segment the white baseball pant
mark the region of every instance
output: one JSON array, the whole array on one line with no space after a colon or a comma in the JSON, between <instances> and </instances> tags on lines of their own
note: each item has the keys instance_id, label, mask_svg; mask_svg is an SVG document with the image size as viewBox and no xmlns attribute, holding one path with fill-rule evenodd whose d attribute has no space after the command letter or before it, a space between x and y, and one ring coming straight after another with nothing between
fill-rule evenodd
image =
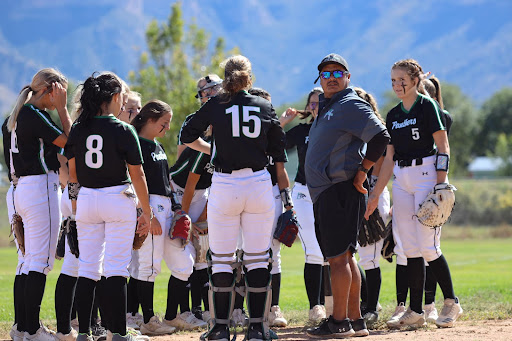
<instances>
[{"instance_id":1,"label":"white baseball pant","mask_svg":"<svg viewBox=\"0 0 512 341\"><path fill-rule=\"evenodd\" d=\"M22 217L25 231L25 260L21 270L23 274L27 274L31 271L47 274L53 267L55 258L55 254L61 219L59 204L61 194L58 175L55 171L51 171L47 174L24 176L20 178L14 192L14 203L17 213Z\"/></svg>"},{"instance_id":2,"label":"white baseball pant","mask_svg":"<svg viewBox=\"0 0 512 341\"><path fill-rule=\"evenodd\" d=\"M296 182L292 191L292 196L297 217L301 228L299 230L299 235L305 254L305 263L324 265L324 258L322 253L316 236L314 222L313 204L307 186L300 183Z\"/></svg>"},{"instance_id":3,"label":"white baseball pant","mask_svg":"<svg viewBox=\"0 0 512 341\"><path fill-rule=\"evenodd\" d=\"M378 268L380 265L381 252L384 241L384 239L380 239L377 243L372 244L362 247L360 246L358 250L359 256L360 257L359 264L364 270L369 270ZM378 205L378 209L381 216L384 222L387 223L389 218L390 204L390 195L389 190L385 187L379 198Z\"/></svg>"},{"instance_id":4,"label":"white baseball pant","mask_svg":"<svg viewBox=\"0 0 512 341\"><path fill-rule=\"evenodd\" d=\"M271 275L281 273L281 256L280 252L281 248L281 242L273 237L275 231L277 227L277 222L279 218L283 212L283 206L281 197L278 185L274 185L272 189L275 202L275 209L272 233L271 238L272 260L272 266Z\"/></svg>"},{"instance_id":5,"label":"white baseball pant","mask_svg":"<svg viewBox=\"0 0 512 341\"><path fill-rule=\"evenodd\" d=\"M234 262L238 239L241 230L243 241L244 260L261 259L265 256L250 256L246 253L264 253L270 248L272 231L275 215L275 203L270 175L266 169L254 172L249 168L234 171L230 174L214 172L210 192L210 198L208 203L209 239L211 251L215 254L234 254L229 257L217 256L212 255L213 261ZM214 263L212 267L212 273L227 272L232 273L231 265ZM268 262L253 262L246 266L248 271L255 269L268 267Z\"/></svg>"},{"instance_id":6,"label":"white baseball pant","mask_svg":"<svg viewBox=\"0 0 512 341\"><path fill-rule=\"evenodd\" d=\"M440 244L440 240L441 228L431 228L423 225L416 219L415 215L420 205L435 185L437 181L437 176L435 168L435 155L423 158L423 164L421 165L401 168L395 164L394 169L395 179L393 183L393 228L398 234L402 244L404 254L406 258L415 258L422 257L428 262L435 260L442 255Z\"/></svg>"},{"instance_id":7,"label":"white baseball pant","mask_svg":"<svg viewBox=\"0 0 512 341\"><path fill-rule=\"evenodd\" d=\"M92 188L82 187L78 196L76 218L80 251L79 264L79 276L88 278L97 281L101 278L102 274L106 277L118 276L129 277L128 268L131 258L131 253L136 223L136 200L127 196L124 191L129 189L132 185L121 185L103 188Z\"/></svg>"}]
</instances>

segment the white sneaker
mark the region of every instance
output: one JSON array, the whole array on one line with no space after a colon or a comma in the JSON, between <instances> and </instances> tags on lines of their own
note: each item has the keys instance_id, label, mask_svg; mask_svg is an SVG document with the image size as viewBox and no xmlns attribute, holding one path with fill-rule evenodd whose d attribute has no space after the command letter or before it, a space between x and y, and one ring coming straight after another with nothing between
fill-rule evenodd
<instances>
[{"instance_id":1,"label":"white sneaker","mask_svg":"<svg viewBox=\"0 0 512 341\"><path fill-rule=\"evenodd\" d=\"M66 334L59 332L56 333L56 338L61 341L74 341L77 339L78 333L77 331L72 328L71 329L70 333Z\"/></svg>"},{"instance_id":2,"label":"white sneaker","mask_svg":"<svg viewBox=\"0 0 512 341\"><path fill-rule=\"evenodd\" d=\"M211 319L211 315L209 311L205 311L203 312L202 313L202 320L207 323Z\"/></svg>"},{"instance_id":3,"label":"white sneaker","mask_svg":"<svg viewBox=\"0 0 512 341\"><path fill-rule=\"evenodd\" d=\"M163 322L166 325L174 327L179 330L191 330L203 328L207 326L207 323L198 319L189 311L176 315L176 318L170 321L164 319Z\"/></svg>"},{"instance_id":4,"label":"white sneaker","mask_svg":"<svg viewBox=\"0 0 512 341\"><path fill-rule=\"evenodd\" d=\"M394 313L391 317L386 323L388 326L389 327L396 324L400 318L406 311L405 305L402 301L396 308Z\"/></svg>"},{"instance_id":5,"label":"white sneaker","mask_svg":"<svg viewBox=\"0 0 512 341\"><path fill-rule=\"evenodd\" d=\"M24 334L24 341L57 341L55 334L55 332L50 330L46 327L41 324L40 323L40 328L37 330L35 334L31 335L26 332Z\"/></svg>"},{"instance_id":6,"label":"white sneaker","mask_svg":"<svg viewBox=\"0 0 512 341\"><path fill-rule=\"evenodd\" d=\"M148 323L143 323L140 328L140 330L141 334L146 335L164 335L171 334L175 331L175 327L164 324L157 316L152 316Z\"/></svg>"},{"instance_id":7,"label":"white sneaker","mask_svg":"<svg viewBox=\"0 0 512 341\"><path fill-rule=\"evenodd\" d=\"M127 313L126 316L126 323L127 327L135 329L139 329L141 324L145 321L143 321L143 317L140 313L136 313L135 315L130 314L132 313Z\"/></svg>"},{"instance_id":8,"label":"white sneaker","mask_svg":"<svg viewBox=\"0 0 512 341\"><path fill-rule=\"evenodd\" d=\"M393 324L387 323L388 327L393 328L398 328L407 326L416 327L421 327L425 325L426 325L424 311L420 314L419 314L412 310L411 311L410 306L405 313L399 318L397 322Z\"/></svg>"},{"instance_id":9,"label":"white sneaker","mask_svg":"<svg viewBox=\"0 0 512 341\"><path fill-rule=\"evenodd\" d=\"M18 331L17 328L17 324L14 324L11 328L10 333L9 333L12 340L15 341L23 341L24 337L24 332Z\"/></svg>"},{"instance_id":10,"label":"white sneaker","mask_svg":"<svg viewBox=\"0 0 512 341\"><path fill-rule=\"evenodd\" d=\"M127 326L127 335L129 334L133 336L136 340L141 341L149 341L150 339L148 336L144 335L141 334L140 331L136 330L133 328L128 328ZM106 341L112 341L113 339L113 333L109 330L107 330L107 332ZM81 335L80 333L79 336Z\"/></svg>"},{"instance_id":11,"label":"white sneaker","mask_svg":"<svg viewBox=\"0 0 512 341\"><path fill-rule=\"evenodd\" d=\"M116 333L111 335L113 335L111 340L114 341L149 341L150 339L149 337L145 335L141 335L140 333L135 333L126 331L128 333L124 336L121 335Z\"/></svg>"},{"instance_id":12,"label":"white sneaker","mask_svg":"<svg viewBox=\"0 0 512 341\"><path fill-rule=\"evenodd\" d=\"M454 299L445 299L443 307L441 313L435 322L438 327L445 328L453 327L454 323L459 316L464 312L460 305L458 297Z\"/></svg>"},{"instance_id":13,"label":"white sneaker","mask_svg":"<svg viewBox=\"0 0 512 341\"><path fill-rule=\"evenodd\" d=\"M424 305L424 309L426 322L431 323L435 323L438 317L438 312L435 306L435 305L434 301L433 303Z\"/></svg>"},{"instance_id":14,"label":"white sneaker","mask_svg":"<svg viewBox=\"0 0 512 341\"><path fill-rule=\"evenodd\" d=\"M287 325L287 321L284 317L283 313L281 311L279 306L277 305L276 305L271 307L270 313L268 319L269 317L269 325L272 327L286 327Z\"/></svg>"},{"instance_id":15,"label":"white sneaker","mask_svg":"<svg viewBox=\"0 0 512 341\"><path fill-rule=\"evenodd\" d=\"M231 319L232 319L236 326L240 326L243 327L248 324L248 317L244 312L242 309L238 308L233 310Z\"/></svg>"},{"instance_id":16,"label":"white sneaker","mask_svg":"<svg viewBox=\"0 0 512 341\"><path fill-rule=\"evenodd\" d=\"M379 301L377 304L377 312L383 311L381 310L383 309L380 303Z\"/></svg>"},{"instance_id":17,"label":"white sneaker","mask_svg":"<svg viewBox=\"0 0 512 341\"><path fill-rule=\"evenodd\" d=\"M321 320L326 318L326 310L324 306L322 305L316 305L311 309L309 311L309 321L316 323L320 322Z\"/></svg>"}]
</instances>

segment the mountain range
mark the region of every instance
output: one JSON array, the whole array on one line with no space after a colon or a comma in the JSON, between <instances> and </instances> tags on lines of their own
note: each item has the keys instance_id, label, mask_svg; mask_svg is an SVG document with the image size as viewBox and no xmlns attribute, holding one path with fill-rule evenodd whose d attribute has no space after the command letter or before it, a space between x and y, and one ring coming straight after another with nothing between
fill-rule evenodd
<instances>
[{"instance_id":1,"label":"mountain range","mask_svg":"<svg viewBox=\"0 0 512 341\"><path fill-rule=\"evenodd\" d=\"M210 32L212 38L224 37L228 50L236 46L251 60L257 85L270 91L275 105L293 102L304 96L312 87L318 73L316 68L321 59L330 52L337 52L346 58L350 67L352 84L362 87L382 100L384 91L390 89L390 67L395 61L405 58L416 58L426 71L430 71L443 81L456 84L478 104L503 87L512 85L512 1L504 0L394 0L357 1L349 0L247 0L243 1L227 0L182 0L182 6L185 22L190 23L192 19L201 27ZM2 0L0 6L0 112L5 113L10 109L20 88L30 82L32 76L40 68L50 66L58 68L69 78L79 83L95 71L111 70L126 78L130 70L137 70L140 53L146 49L145 30L151 19L165 21L169 15L171 2L160 0L91 0L83 1L61 0Z\"/></svg>"}]
</instances>

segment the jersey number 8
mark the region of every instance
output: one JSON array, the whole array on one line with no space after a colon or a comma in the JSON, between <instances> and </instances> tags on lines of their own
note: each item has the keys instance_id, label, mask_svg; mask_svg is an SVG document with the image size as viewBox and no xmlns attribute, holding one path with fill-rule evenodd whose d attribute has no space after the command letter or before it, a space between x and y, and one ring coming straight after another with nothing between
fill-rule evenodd
<instances>
[{"instance_id":1,"label":"jersey number 8","mask_svg":"<svg viewBox=\"0 0 512 341\"><path fill-rule=\"evenodd\" d=\"M98 135L91 135L87 137L86 144L87 151L85 154L85 161L86 165L90 168L96 169L100 168L103 164L103 155L101 151L103 146L103 140L102 136Z\"/></svg>"},{"instance_id":2,"label":"jersey number 8","mask_svg":"<svg viewBox=\"0 0 512 341\"><path fill-rule=\"evenodd\" d=\"M251 126L243 125L241 130L243 135L249 138L255 138L259 137L261 130L261 120L259 116L249 114L252 112L260 113L260 107L250 106L242 106L242 122L245 123L254 122L254 128L252 133L250 127ZM234 105L227 109L226 110L226 114L232 114L232 137L240 137L240 109L238 105Z\"/></svg>"}]
</instances>

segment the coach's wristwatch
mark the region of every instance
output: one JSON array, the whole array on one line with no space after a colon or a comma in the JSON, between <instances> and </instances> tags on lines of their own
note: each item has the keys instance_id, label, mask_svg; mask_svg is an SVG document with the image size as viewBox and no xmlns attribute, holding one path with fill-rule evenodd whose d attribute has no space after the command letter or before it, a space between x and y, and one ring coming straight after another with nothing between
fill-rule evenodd
<instances>
[{"instance_id":1,"label":"coach's wristwatch","mask_svg":"<svg viewBox=\"0 0 512 341\"><path fill-rule=\"evenodd\" d=\"M359 164L358 169L358 171L361 171L366 174L369 172L369 169L363 168L365 167L361 164Z\"/></svg>"}]
</instances>

